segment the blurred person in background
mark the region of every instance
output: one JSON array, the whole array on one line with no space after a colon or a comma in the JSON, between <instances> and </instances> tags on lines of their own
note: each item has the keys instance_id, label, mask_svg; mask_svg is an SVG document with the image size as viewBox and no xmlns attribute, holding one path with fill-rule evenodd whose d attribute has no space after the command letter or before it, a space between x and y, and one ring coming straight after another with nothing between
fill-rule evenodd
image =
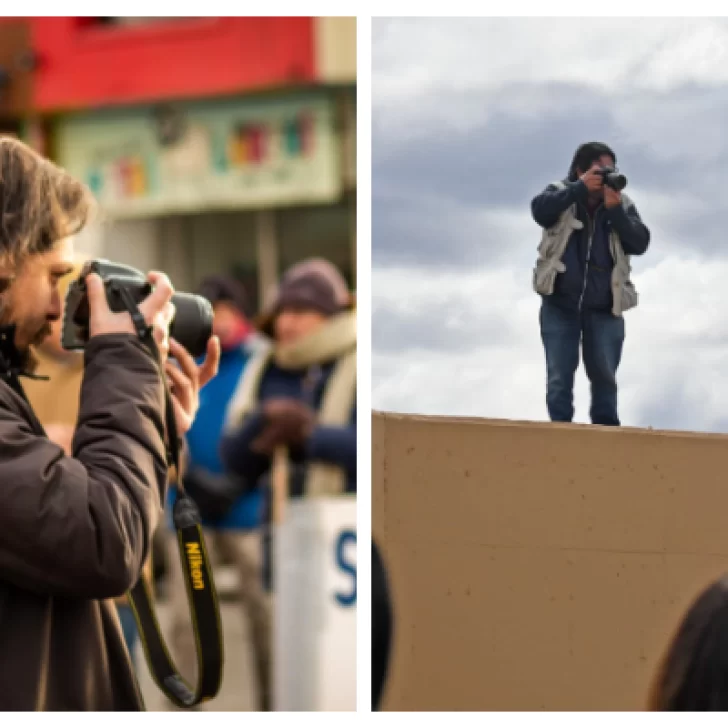
<instances>
[{"instance_id":1,"label":"blurred person in background","mask_svg":"<svg viewBox=\"0 0 728 728\"><path fill-rule=\"evenodd\" d=\"M222 460L228 469L251 491L265 483L267 495L264 555L266 586L271 589L271 550L269 522L272 516L270 483L274 452L285 452L288 463L288 495L293 497L356 493L356 317L353 298L341 273L328 260L312 259L295 265L284 275L271 303L259 319L259 328L273 342L250 363L230 406L221 447Z\"/></svg>"},{"instance_id":2,"label":"blurred person in background","mask_svg":"<svg viewBox=\"0 0 728 728\"><path fill-rule=\"evenodd\" d=\"M668 647L656 674L648 702L648 709L652 711L687 711L691 712L728 711L728 574L711 584L700 594L687 611Z\"/></svg>"},{"instance_id":3,"label":"blurred person in background","mask_svg":"<svg viewBox=\"0 0 728 728\"><path fill-rule=\"evenodd\" d=\"M245 288L231 276L210 276L202 282L198 292L212 303L214 312L213 332L221 342L221 357L217 376L200 395L200 405L195 422L187 434L186 464L183 480L187 494L198 504L208 541L214 554L233 566L237 576L237 595L245 618L249 619L259 710L270 711L270 670L271 628L268 598L263 587L260 531L263 501L260 489L243 489L227 475L219 456L220 441L227 407L250 358L260 345L260 338L247 317L248 304ZM186 588L178 559L176 535L172 531L168 551L169 574L168 592L173 612L173 639L184 674L191 674L196 665L195 645L190 627ZM171 515L177 491L170 487L168 503Z\"/></svg>"},{"instance_id":4,"label":"blurred person in background","mask_svg":"<svg viewBox=\"0 0 728 728\"><path fill-rule=\"evenodd\" d=\"M76 254L72 271L58 282L58 288L61 306L60 318L51 322L49 335L33 348L38 374L49 379L29 379L24 385L26 396L44 428L49 439L62 447L67 457L72 455L72 442L79 411L80 392L84 371L84 351L68 351L61 346L63 306L68 287L79 275L86 259L82 254ZM132 662L136 668L136 647L139 636L137 624L127 596L125 595L115 600L125 640ZM153 583L151 555L143 569L151 587Z\"/></svg>"}]
</instances>

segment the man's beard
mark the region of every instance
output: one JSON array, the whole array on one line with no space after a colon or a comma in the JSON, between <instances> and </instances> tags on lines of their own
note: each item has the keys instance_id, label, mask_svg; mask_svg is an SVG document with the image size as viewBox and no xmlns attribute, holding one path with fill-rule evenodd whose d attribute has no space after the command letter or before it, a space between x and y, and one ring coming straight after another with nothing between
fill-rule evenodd
<instances>
[{"instance_id":1,"label":"man's beard","mask_svg":"<svg viewBox=\"0 0 728 728\"><path fill-rule=\"evenodd\" d=\"M23 348L15 347L19 356L19 360L22 371L31 374L35 373L40 363L32 348L38 346L50 335L52 331L50 322L46 322L33 338L30 346Z\"/></svg>"},{"instance_id":2,"label":"man's beard","mask_svg":"<svg viewBox=\"0 0 728 728\"><path fill-rule=\"evenodd\" d=\"M50 322L46 322L42 328L38 332L31 342L31 346L40 346L47 337L51 335L52 331L52 327Z\"/></svg>"},{"instance_id":3,"label":"man's beard","mask_svg":"<svg viewBox=\"0 0 728 728\"><path fill-rule=\"evenodd\" d=\"M18 328L16 323L16 339L13 343L19 356L20 363L22 370L32 374L34 373L39 363L37 359L34 355L30 347L43 341L52 331L50 322L46 320L43 325L37 332L32 340L31 345L23 348L17 346L17 336ZM5 301L0 301L0 327L8 326L14 323L12 320L13 316L12 309L9 305L2 305Z\"/></svg>"},{"instance_id":4,"label":"man's beard","mask_svg":"<svg viewBox=\"0 0 728 728\"><path fill-rule=\"evenodd\" d=\"M24 371L30 374L35 374L40 363L33 349L39 347L43 342L52 332L51 324L46 322L33 339L30 347L20 353L22 360L22 366Z\"/></svg>"}]
</instances>

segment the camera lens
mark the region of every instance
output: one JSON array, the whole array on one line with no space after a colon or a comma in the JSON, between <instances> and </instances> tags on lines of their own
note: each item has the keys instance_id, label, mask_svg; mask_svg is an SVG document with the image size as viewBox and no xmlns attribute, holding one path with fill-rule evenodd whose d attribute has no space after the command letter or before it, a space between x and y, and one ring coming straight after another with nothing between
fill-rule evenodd
<instances>
[{"instance_id":1,"label":"camera lens","mask_svg":"<svg viewBox=\"0 0 728 728\"><path fill-rule=\"evenodd\" d=\"M175 316L170 328L170 336L176 340L189 351L192 356L196 358L206 353L207 343L212 334L213 318L213 310L209 301L203 297L187 293L177 293L171 298L175 308Z\"/></svg>"},{"instance_id":2,"label":"camera lens","mask_svg":"<svg viewBox=\"0 0 728 728\"><path fill-rule=\"evenodd\" d=\"M627 185L627 179L625 175L613 172L606 175L605 183L610 187L616 191L620 191L624 189Z\"/></svg>"}]
</instances>

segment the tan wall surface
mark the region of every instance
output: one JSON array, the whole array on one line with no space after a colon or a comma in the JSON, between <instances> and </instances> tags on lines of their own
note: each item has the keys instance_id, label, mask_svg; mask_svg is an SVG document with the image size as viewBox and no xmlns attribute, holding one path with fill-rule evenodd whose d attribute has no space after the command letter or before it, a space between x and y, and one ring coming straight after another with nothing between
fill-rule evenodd
<instances>
[{"instance_id":1,"label":"tan wall surface","mask_svg":"<svg viewBox=\"0 0 728 728\"><path fill-rule=\"evenodd\" d=\"M384 710L643 710L652 672L684 610L708 582L728 569L728 437L619 428L373 414L373 483L372 524L389 570L395 610L395 642Z\"/></svg>"}]
</instances>

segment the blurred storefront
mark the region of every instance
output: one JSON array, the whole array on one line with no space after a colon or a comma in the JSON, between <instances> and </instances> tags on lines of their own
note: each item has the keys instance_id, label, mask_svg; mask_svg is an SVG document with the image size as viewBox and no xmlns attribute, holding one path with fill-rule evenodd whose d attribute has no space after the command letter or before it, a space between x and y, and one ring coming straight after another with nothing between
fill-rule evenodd
<instances>
[{"instance_id":1,"label":"blurred storefront","mask_svg":"<svg viewBox=\"0 0 728 728\"><path fill-rule=\"evenodd\" d=\"M194 287L205 274L228 270L248 285L258 303L283 269L306 256L324 256L339 266L354 286L356 251L356 22L354 18L36 18L22 20L8 19L0 25L0 49L4 38L12 38L12 52L0 50L0 89L10 89L0 100L0 132L17 133L89 184L99 200L103 215L79 242L91 254L118 259L144 269L166 269L179 289Z\"/></svg>"}]
</instances>

